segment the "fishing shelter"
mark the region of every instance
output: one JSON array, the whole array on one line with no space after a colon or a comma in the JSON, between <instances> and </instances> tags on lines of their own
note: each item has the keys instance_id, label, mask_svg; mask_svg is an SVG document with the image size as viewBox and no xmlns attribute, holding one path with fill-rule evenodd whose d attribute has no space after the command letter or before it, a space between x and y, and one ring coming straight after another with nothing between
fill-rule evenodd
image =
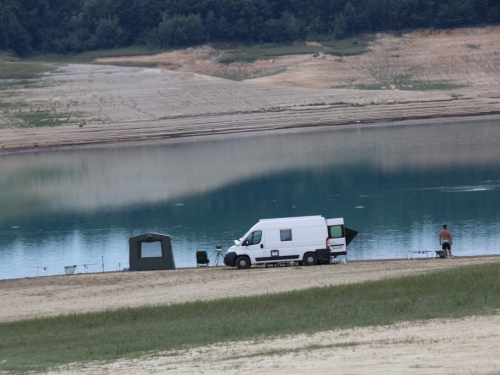
<instances>
[{"instance_id":1,"label":"fishing shelter","mask_svg":"<svg viewBox=\"0 0 500 375\"><path fill-rule=\"evenodd\" d=\"M129 265L131 271L158 270L170 270L176 268L172 249L170 236L152 233L147 233L129 238Z\"/></svg>"}]
</instances>

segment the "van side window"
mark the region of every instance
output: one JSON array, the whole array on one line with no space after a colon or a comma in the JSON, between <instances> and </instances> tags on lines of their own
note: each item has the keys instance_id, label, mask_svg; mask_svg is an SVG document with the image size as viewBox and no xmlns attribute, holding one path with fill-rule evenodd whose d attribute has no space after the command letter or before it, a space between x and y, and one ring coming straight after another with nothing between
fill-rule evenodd
<instances>
[{"instance_id":1,"label":"van side window","mask_svg":"<svg viewBox=\"0 0 500 375\"><path fill-rule=\"evenodd\" d=\"M281 241L292 241L292 233L291 229L287 229L285 230L280 230L280 235Z\"/></svg>"},{"instance_id":2,"label":"van side window","mask_svg":"<svg viewBox=\"0 0 500 375\"><path fill-rule=\"evenodd\" d=\"M329 226L328 228L329 238L338 238L343 237L343 226L341 225L336 225L332 226Z\"/></svg>"},{"instance_id":3,"label":"van side window","mask_svg":"<svg viewBox=\"0 0 500 375\"><path fill-rule=\"evenodd\" d=\"M247 238L246 241L248 241L248 245L252 245L259 244L261 241L262 235L262 231L254 231L256 232L252 232Z\"/></svg>"}]
</instances>

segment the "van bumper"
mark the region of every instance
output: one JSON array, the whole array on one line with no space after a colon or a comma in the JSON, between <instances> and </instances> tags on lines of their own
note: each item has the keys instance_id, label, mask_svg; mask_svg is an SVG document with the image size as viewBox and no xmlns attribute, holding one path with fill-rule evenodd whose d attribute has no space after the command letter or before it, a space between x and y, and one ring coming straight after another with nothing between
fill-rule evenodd
<instances>
[{"instance_id":1,"label":"van bumper","mask_svg":"<svg viewBox=\"0 0 500 375\"><path fill-rule=\"evenodd\" d=\"M224 257L224 263L226 266L235 267L236 265L236 260L237 256L236 252L229 252L231 253L226 253Z\"/></svg>"}]
</instances>

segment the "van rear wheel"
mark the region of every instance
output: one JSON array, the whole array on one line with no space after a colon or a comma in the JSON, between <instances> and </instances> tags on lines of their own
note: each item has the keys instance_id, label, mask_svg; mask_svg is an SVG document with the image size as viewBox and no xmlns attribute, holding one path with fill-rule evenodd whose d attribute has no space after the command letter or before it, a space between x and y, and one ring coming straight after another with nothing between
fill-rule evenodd
<instances>
[{"instance_id":1,"label":"van rear wheel","mask_svg":"<svg viewBox=\"0 0 500 375\"><path fill-rule=\"evenodd\" d=\"M307 253L304 257L303 261L304 265L309 266L317 265L317 261L318 262L316 254L312 253Z\"/></svg>"},{"instance_id":2,"label":"van rear wheel","mask_svg":"<svg viewBox=\"0 0 500 375\"><path fill-rule=\"evenodd\" d=\"M250 262L248 258L244 256L240 256L236 261L236 265L238 269L246 269L250 268Z\"/></svg>"}]
</instances>

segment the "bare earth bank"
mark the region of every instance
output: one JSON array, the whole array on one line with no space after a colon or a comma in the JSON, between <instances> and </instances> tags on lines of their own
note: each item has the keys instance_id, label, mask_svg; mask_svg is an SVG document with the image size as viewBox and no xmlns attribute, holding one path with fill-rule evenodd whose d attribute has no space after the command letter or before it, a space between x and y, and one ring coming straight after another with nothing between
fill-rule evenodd
<instances>
[{"instance_id":1,"label":"bare earth bank","mask_svg":"<svg viewBox=\"0 0 500 375\"><path fill-rule=\"evenodd\" d=\"M219 52L208 46L150 56L100 59L99 63L157 63L161 68L135 68L119 66L82 64L64 65L35 82L3 87L0 97L0 152L36 148L168 139L296 128L382 123L406 120L415 120L500 114L500 26L451 30L420 30L397 37L390 34L376 34L365 55L342 57L326 55L285 56L248 64L235 63L227 65L216 62ZM227 75L228 70L247 72L251 79L232 81L216 77Z\"/></svg>"}]
</instances>

